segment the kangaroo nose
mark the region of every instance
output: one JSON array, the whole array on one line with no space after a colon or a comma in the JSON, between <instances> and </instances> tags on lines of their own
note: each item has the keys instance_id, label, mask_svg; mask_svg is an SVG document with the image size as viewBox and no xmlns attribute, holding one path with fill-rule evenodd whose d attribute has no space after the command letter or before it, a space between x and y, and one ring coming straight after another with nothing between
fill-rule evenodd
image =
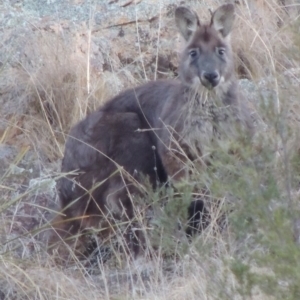
<instances>
[{"instance_id":1,"label":"kangaroo nose","mask_svg":"<svg viewBox=\"0 0 300 300\"><path fill-rule=\"evenodd\" d=\"M218 72L214 71L212 72L205 72L204 71L203 76L205 80L206 81L214 87L217 86L220 80L220 74L219 76Z\"/></svg>"}]
</instances>

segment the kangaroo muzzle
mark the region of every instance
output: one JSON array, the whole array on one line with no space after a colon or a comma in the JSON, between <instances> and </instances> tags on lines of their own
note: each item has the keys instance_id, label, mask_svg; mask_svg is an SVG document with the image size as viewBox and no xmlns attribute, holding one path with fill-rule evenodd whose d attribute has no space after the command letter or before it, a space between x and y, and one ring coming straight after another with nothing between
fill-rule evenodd
<instances>
[{"instance_id":1,"label":"kangaroo muzzle","mask_svg":"<svg viewBox=\"0 0 300 300\"><path fill-rule=\"evenodd\" d=\"M217 86L220 82L221 77L219 73L217 71L213 71L207 72L209 71L203 71L201 74L200 78L202 85L209 89L212 89Z\"/></svg>"}]
</instances>

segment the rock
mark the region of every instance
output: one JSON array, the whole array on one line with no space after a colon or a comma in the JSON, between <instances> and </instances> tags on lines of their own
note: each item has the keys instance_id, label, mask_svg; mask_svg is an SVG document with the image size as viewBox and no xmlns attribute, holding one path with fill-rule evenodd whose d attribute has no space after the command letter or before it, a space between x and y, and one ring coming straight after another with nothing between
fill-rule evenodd
<instances>
[{"instance_id":1,"label":"rock","mask_svg":"<svg viewBox=\"0 0 300 300\"><path fill-rule=\"evenodd\" d=\"M274 81L269 78L262 78L256 83L253 82L248 79L240 79L239 82L240 87L244 94L247 99L257 107L258 107L262 104L268 106L271 100L274 104L276 100L276 93L274 89Z\"/></svg>"}]
</instances>

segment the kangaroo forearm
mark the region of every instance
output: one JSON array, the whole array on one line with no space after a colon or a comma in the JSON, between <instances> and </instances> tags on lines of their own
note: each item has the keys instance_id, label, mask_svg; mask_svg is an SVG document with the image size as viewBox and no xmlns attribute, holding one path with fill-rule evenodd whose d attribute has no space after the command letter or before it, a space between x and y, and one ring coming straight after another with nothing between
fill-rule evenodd
<instances>
[{"instance_id":1,"label":"kangaroo forearm","mask_svg":"<svg viewBox=\"0 0 300 300\"><path fill-rule=\"evenodd\" d=\"M179 181L187 177L188 171L187 164L187 160L183 155L177 154L171 150L167 150L162 153L161 154L162 162L166 172L169 175L167 176L173 180L178 181Z\"/></svg>"}]
</instances>

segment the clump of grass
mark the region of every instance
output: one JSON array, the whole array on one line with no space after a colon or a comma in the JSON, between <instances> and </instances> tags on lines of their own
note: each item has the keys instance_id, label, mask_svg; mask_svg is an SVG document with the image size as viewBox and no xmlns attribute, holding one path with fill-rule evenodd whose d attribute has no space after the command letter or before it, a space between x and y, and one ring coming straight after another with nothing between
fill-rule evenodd
<instances>
[{"instance_id":1,"label":"clump of grass","mask_svg":"<svg viewBox=\"0 0 300 300\"><path fill-rule=\"evenodd\" d=\"M38 50L35 54L38 61L36 68L31 69L24 65L18 67L18 76L24 77L22 84L26 86L25 96L30 108L27 117L25 126L33 143L41 147L49 158L61 157L66 134L72 125L84 117L94 104L95 99L93 94L88 94L87 89L87 76L86 69L81 57L72 56L70 45L57 36L49 34L41 34L34 37L32 42L39 45ZM94 93L101 93L101 85Z\"/></svg>"},{"instance_id":2,"label":"clump of grass","mask_svg":"<svg viewBox=\"0 0 300 300\"><path fill-rule=\"evenodd\" d=\"M276 78L278 72L283 72L286 68L290 68L293 64L290 58L282 54L285 49L289 49L294 43L290 29L290 26L293 21L286 9L279 1L271 0L266 1L259 1L251 3L245 3L245 5L238 5L237 22L233 34L233 47L237 56L237 63L238 70L241 76L256 80L261 78L270 76Z\"/></svg>"},{"instance_id":3,"label":"clump of grass","mask_svg":"<svg viewBox=\"0 0 300 300\"><path fill-rule=\"evenodd\" d=\"M8 64L4 66L0 75L4 92L8 94L6 90L13 90L7 99L11 99L16 103L21 114L13 116L7 115L7 130L2 142L11 143L10 138L15 134L17 128L25 137L22 144L26 143L40 151L51 161L62 157L66 135L72 126L92 111L98 108L101 103L118 92L120 86L129 78L125 73L118 76L114 73L104 72L99 76L98 69L94 68L90 61L89 53L77 51L77 43L82 42L77 36L62 36L54 32L43 30L38 30L33 33L29 33L23 41L24 45L20 57L12 67Z\"/></svg>"}]
</instances>

